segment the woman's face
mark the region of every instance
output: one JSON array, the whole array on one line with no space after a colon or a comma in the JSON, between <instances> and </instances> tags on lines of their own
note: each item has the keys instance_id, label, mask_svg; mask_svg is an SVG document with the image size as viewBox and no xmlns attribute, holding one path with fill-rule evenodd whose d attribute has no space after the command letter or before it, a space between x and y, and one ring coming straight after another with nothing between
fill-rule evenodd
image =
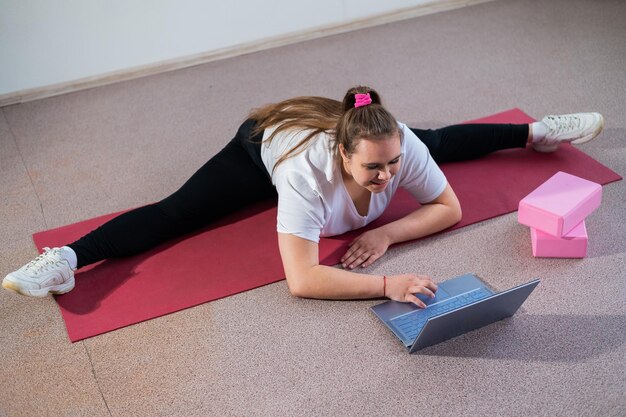
<instances>
[{"instance_id":1,"label":"woman's face","mask_svg":"<svg viewBox=\"0 0 626 417\"><path fill-rule=\"evenodd\" d=\"M344 171L353 178L356 183L374 193L379 193L385 190L393 176L398 172L401 162L401 143L399 133L394 134L394 135L382 138L373 139L362 139L358 141L354 151L351 155L347 155L343 146L339 145Z\"/></svg>"}]
</instances>

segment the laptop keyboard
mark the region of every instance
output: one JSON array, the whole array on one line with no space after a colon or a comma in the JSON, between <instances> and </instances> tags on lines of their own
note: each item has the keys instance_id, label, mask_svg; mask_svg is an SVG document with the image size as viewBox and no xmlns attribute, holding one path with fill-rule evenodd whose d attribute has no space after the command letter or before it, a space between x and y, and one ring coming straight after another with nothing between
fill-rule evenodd
<instances>
[{"instance_id":1,"label":"laptop keyboard","mask_svg":"<svg viewBox=\"0 0 626 417\"><path fill-rule=\"evenodd\" d=\"M428 319L462 307L492 295L492 293L482 287L430 305L423 309L415 310L389 320L393 325L401 334L404 339L414 340L425 325Z\"/></svg>"}]
</instances>

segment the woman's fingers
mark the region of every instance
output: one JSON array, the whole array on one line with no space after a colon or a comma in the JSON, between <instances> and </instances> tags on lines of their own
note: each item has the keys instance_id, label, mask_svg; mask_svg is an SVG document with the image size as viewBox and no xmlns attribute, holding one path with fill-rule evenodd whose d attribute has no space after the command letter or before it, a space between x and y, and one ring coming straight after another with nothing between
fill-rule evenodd
<instances>
[{"instance_id":1,"label":"woman's fingers","mask_svg":"<svg viewBox=\"0 0 626 417\"><path fill-rule=\"evenodd\" d=\"M364 233L349 243L348 248L340 260L344 268L352 269L359 266L366 267L370 265L383 255L386 251L389 245L389 244L383 235L374 231L369 231Z\"/></svg>"},{"instance_id":2,"label":"woman's fingers","mask_svg":"<svg viewBox=\"0 0 626 417\"><path fill-rule=\"evenodd\" d=\"M423 286L413 286L408 289L408 290L411 294L415 294L420 293L430 297L433 298L435 297L435 289L434 291L427 287Z\"/></svg>"},{"instance_id":3,"label":"woman's fingers","mask_svg":"<svg viewBox=\"0 0 626 417\"><path fill-rule=\"evenodd\" d=\"M368 250L364 247L360 245L354 245L348 249L348 250L341 260L343 267L352 269L363 264L363 263L369 259L372 254L372 252Z\"/></svg>"},{"instance_id":4,"label":"woman's fingers","mask_svg":"<svg viewBox=\"0 0 626 417\"><path fill-rule=\"evenodd\" d=\"M382 256L374 253L367 252L359 253L357 252L350 257L346 259L341 261L344 268L352 269L361 266L363 269L369 266Z\"/></svg>"},{"instance_id":5,"label":"woman's fingers","mask_svg":"<svg viewBox=\"0 0 626 417\"><path fill-rule=\"evenodd\" d=\"M357 258L362 254L363 250L359 245L352 246L353 241L350 245L350 247L341 259L341 262L347 264Z\"/></svg>"},{"instance_id":6,"label":"woman's fingers","mask_svg":"<svg viewBox=\"0 0 626 417\"><path fill-rule=\"evenodd\" d=\"M431 278L427 276L423 275L418 275L413 281L414 285L419 286L423 286L429 289L435 293L438 287L434 280Z\"/></svg>"},{"instance_id":7,"label":"woman's fingers","mask_svg":"<svg viewBox=\"0 0 626 417\"><path fill-rule=\"evenodd\" d=\"M415 295L411 294L407 294L405 297L405 299L407 302L411 302L421 308L426 308L426 304L417 298Z\"/></svg>"},{"instance_id":8,"label":"woman's fingers","mask_svg":"<svg viewBox=\"0 0 626 417\"><path fill-rule=\"evenodd\" d=\"M402 302L410 302L421 308L426 308L426 304L415 295L422 294L432 298L434 297L438 287L436 283L430 277L423 275L404 274L390 277L387 283L386 292L386 296L391 299ZM377 258L373 256L374 260Z\"/></svg>"},{"instance_id":9,"label":"woman's fingers","mask_svg":"<svg viewBox=\"0 0 626 417\"><path fill-rule=\"evenodd\" d=\"M361 251L362 252L357 251L350 256L342 262L344 268L349 268L351 269L361 265L370 258L369 252Z\"/></svg>"},{"instance_id":10,"label":"woman's fingers","mask_svg":"<svg viewBox=\"0 0 626 417\"><path fill-rule=\"evenodd\" d=\"M352 257L352 256L356 250L356 248L352 248L352 247L347 250L347 252L342 256L341 261L342 262L346 262L348 259Z\"/></svg>"},{"instance_id":11,"label":"woman's fingers","mask_svg":"<svg viewBox=\"0 0 626 417\"><path fill-rule=\"evenodd\" d=\"M438 287L432 278L422 275L420 275L415 277L412 281L412 285L407 288L407 294L405 297L406 300L411 302L424 309L427 305L414 295L417 294L422 294L427 296L431 298L434 298Z\"/></svg>"},{"instance_id":12,"label":"woman's fingers","mask_svg":"<svg viewBox=\"0 0 626 417\"><path fill-rule=\"evenodd\" d=\"M361 266L364 268L368 267L378 259L382 256L381 255L371 254L367 259Z\"/></svg>"}]
</instances>

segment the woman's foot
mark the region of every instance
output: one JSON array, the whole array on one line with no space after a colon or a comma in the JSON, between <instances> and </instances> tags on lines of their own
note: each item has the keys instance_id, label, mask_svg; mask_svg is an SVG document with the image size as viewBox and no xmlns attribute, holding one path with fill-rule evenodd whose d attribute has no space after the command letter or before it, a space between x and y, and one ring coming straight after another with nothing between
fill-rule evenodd
<instances>
[{"instance_id":1,"label":"woman's foot","mask_svg":"<svg viewBox=\"0 0 626 417\"><path fill-rule=\"evenodd\" d=\"M535 150L541 152L552 152L556 150L562 142L570 142L574 144L578 144L585 143L593 139L602 131L604 124L604 117L599 113L575 113L577 114L555 115L551 115L544 117L541 122L545 125L545 135L533 135L532 145Z\"/></svg>"},{"instance_id":2,"label":"woman's foot","mask_svg":"<svg viewBox=\"0 0 626 417\"><path fill-rule=\"evenodd\" d=\"M70 262L64 248L44 248L45 252L18 270L8 274L2 282L2 287L24 295L38 297L45 297L48 293L57 294L61 294L66 293L73 289L75 284L74 275L74 269L70 266Z\"/></svg>"}]
</instances>

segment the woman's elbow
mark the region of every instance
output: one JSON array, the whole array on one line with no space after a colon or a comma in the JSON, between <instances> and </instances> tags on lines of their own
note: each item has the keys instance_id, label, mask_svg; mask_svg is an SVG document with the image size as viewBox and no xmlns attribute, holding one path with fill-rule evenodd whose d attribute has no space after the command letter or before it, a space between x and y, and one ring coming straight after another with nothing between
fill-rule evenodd
<instances>
[{"instance_id":1,"label":"woman's elbow","mask_svg":"<svg viewBox=\"0 0 626 417\"><path fill-rule=\"evenodd\" d=\"M462 210L460 205L456 205L456 206L452 211L452 216L451 214L452 220L452 225L454 225L460 222L462 218Z\"/></svg>"},{"instance_id":2,"label":"woman's elbow","mask_svg":"<svg viewBox=\"0 0 626 417\"><path fill-rule=\"evenodd\" d=\"M300 286L293 284L292 284L288 282L288 286L290 294L295 297L300 298L306 298Z\"/></svg>"},{"instance_id":3,"label":"woman's elbow","mask_svg":"<svg viewBox=\"0 0 626 417\"><path fill-rule=\"evenodd\" d=\"M287 283L290 294L295 297L302 298L309 298L307 289L304 280L301 276L295 275L287 275Z\"/></svg>"}]
</instances>

